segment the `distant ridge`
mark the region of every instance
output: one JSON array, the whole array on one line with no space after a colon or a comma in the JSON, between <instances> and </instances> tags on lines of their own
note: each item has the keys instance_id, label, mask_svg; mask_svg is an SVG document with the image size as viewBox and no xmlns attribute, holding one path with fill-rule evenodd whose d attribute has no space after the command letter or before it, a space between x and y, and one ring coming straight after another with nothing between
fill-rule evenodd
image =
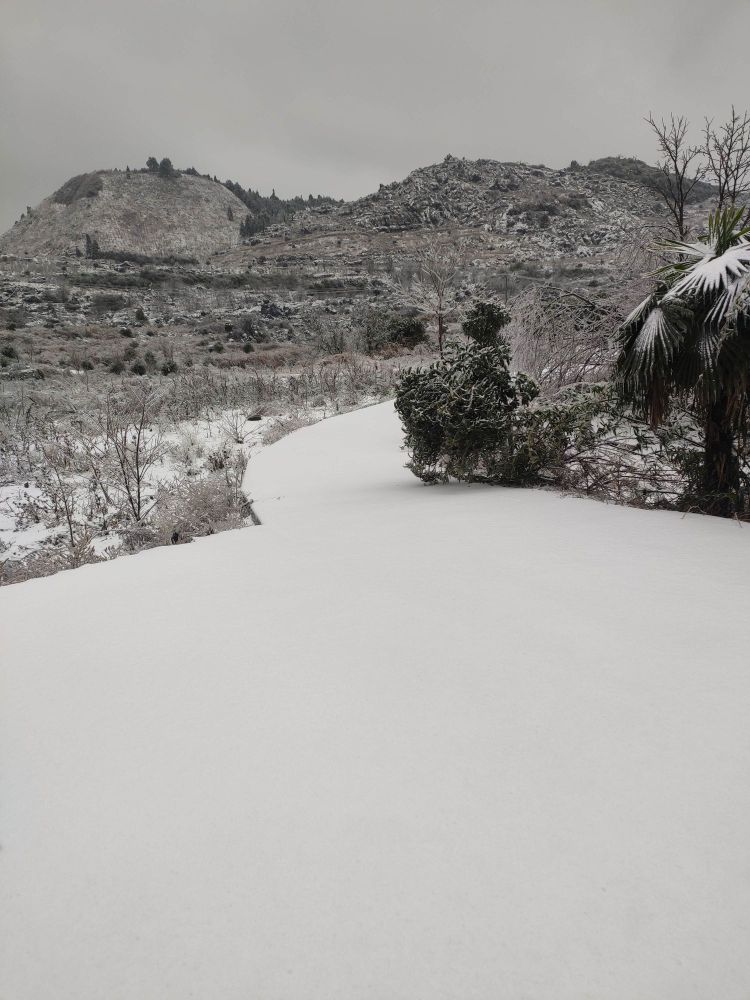
<instances>
[{"instance_id":1,"label":"distant ridge","mask_svg":"<svg viewBox=\"0 0 750 1000\"><path fill-rule=\"evenodd\" d=\"M0 237L0 254L47 257L69 254L117 259L203 260L246 245L333 231L372 232L401 232L462 227L536 244L551 254L620 246L625 232L664 212L657 188L661 176L658 169L632 157L604 157L583 166L574 161L565 169L486 159L471 160L448 155L439 163L417 168L402 180L380 185L379 190L349 203L311 196L285 200L264 196L233 181L220 182L189 167L186 171L164 170L153 159L151 170L100 170L73 177ZM695 186L692 199L695 206L714 193L708 184Z\"/></svg>"}]
</instances>

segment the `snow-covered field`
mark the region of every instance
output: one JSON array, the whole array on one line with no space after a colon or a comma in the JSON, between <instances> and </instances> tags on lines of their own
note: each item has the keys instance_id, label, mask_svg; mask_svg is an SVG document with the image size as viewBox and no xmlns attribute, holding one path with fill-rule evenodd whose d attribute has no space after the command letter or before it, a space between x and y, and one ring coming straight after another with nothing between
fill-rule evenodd
<instances>
[{"instance_id":1,"label":"snow-covered field","mask_svg":"<svg viewBox=\"0 0 750 1000\"><path fill-rule=\"evenodd\" d=\"M750 533L731 521L614 507L542 492L462 486L425 487L404 470L398 423L389 403L304 428L251 461L248 489L264 525L21 584L0 591L2 705L0 709L0 996L5 1000L499 1000L746 1000L750 992L750 615Z\"/></svg>"}]
</instances>

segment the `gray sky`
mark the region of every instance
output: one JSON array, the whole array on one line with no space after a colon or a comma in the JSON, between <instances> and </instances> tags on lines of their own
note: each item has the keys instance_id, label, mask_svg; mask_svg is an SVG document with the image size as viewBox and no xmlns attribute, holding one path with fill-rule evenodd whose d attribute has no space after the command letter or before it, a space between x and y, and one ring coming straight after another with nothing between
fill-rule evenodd
<instances>
[{"instance_id":1,"label":"gray sky","mask_svg":"<svg viewBox=\"0 0 750 1000\"><path fill-rule=\"evenodd\" d=\"M521 160L559 166L604 155L636 155L653 162L656 150L642 115L680 111L698 125L703 115L723 117L733 101L744 109L750 101L746 85L747 40L750 35L750 0L369 0L4 0L0 1L0 232L73 174L104 167L143 166L148 155L170 156L177 167L190 166L281 197L313 191L351 199L446 155Z\"/></svg>"}]
</instances>

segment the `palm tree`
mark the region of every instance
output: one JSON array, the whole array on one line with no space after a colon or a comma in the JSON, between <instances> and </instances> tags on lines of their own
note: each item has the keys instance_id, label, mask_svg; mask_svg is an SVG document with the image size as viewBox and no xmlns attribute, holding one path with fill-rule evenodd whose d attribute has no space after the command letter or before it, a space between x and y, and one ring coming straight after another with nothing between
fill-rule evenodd
<instances>
[{"instance_id":1,"label":"palm tree","mask_svg":"<svg viewBox=\"0 0 750 1000\"><path fill-rule=\"evenodd\" d=\"M750 384L750 228L741 228L742 209L729 208L710 215L706 242L665 241L658 249L675 259L658 270L655 290L626 318L618 333L620 351L616 366L621 395L656 426L663 421L674 398L688 400L703 423L704 446L698 486L705 511L726 516L741 512L748 502L743 496L741 460L738 451L748 431L748 388Z\"/></svg>"}]
</instances>

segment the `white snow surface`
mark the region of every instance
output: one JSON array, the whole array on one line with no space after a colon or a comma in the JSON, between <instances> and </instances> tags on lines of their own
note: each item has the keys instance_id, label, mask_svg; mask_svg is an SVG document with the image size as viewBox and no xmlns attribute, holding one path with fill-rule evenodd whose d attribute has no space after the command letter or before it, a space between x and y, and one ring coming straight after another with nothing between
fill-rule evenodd
<instances>
[{"instance_id":1,"label":"white snow surface","mask_svg":"<svg viewBox=\"0 0 750 1000\"><path fill-rule=\"evenodd\" d=\"M252 459L248 483L264 525L31 581L1 590L0 995L4 1000L580 1000L746 1000L750 992L750 621L750 531L730 521L620 508L539 491L464 486L424 487L404 469L397 417L388 403L302 429Z\"/></svg>"}]
</instances>

